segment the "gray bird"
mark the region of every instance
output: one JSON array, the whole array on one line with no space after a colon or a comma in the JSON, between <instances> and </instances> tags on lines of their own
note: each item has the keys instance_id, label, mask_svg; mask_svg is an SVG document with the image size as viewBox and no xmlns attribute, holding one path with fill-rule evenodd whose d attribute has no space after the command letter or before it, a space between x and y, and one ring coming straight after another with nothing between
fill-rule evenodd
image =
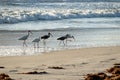
<instances>
[{"instance_id":1,"label":"gray bird","mask_svg":"<svg viewBox=\"0 0 120 80\"><path fill-rule=\"evenodd\" d=\"M40 38L37 38L32 41L34 44L34 48L38 47L39 49L39 45L40 39L42 37L38 37Z\"/></svg>"},{"instance_id":2,"label":"gray bird","mask_svg":"<svg viewBox=\"0 0 120 80\"><path fill-rule=\"evenodd\" d=\"M29 30L28 29L28 34L18 39L18 40L22 40L23 42L23 47L26 46L27 47L26 41L30 35L31 32L31 34L33 33Z\"/></svg>"}]
</instances>

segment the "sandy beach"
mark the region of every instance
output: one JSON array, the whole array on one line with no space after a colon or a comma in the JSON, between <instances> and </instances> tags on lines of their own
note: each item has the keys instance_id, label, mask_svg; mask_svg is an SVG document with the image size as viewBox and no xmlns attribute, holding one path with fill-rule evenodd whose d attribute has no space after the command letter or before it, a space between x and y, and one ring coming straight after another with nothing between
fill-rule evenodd
<instances>
[{"instance_id":1,"label":"sandy beach","mask_svg":"<svg viewBox=\"0 0 120 80\"><path fill-rule=\"evenodd\" d=\"M0 66L6 67L0 69L0 73L5 73L9 75L10 75L11 78L17 80L84 80L84 76L89 73L91 73L104 72L107 68L111 67L114 63L119 63L120 61L120 47L119 46L115 47L108 47L90 48L85 48L68 50L56 51L47 53L39 54L41 55L25 56L10 56L0 57ZM47 72L47 74L22 74L20 73L35 72L33 71L42 72ZM64 69L55 69L51 67L60 67Z\"/></svg>"},{"instance_id":2,"label":"sandy beach","mask_svg":"<svg viewBox=\"0 0 120 80\"><path fill-rule=\"evenodd\" d=\"M100 1L94 0L0 0L0 80L91 80L90 77L94 80L120 80L120 0L98 0ZM95 76L95 79L92 78ZM51 32L51 37L50 35ZM35 45L36 42L36 47Z\"/></svg>"}]
</instances>

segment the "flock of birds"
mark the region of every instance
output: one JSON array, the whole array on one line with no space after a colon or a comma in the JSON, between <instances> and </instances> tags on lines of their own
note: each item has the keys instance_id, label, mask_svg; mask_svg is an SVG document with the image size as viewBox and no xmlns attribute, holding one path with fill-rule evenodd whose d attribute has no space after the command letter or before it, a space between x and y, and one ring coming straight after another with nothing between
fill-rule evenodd
<instances>
[{"instance_id":1,"label":"flock of birds","mask_svg":"<svg viewBox=\"0 0 120 80\"><path fill-rule=\"evenodd\" d=\"M40 40L43 40L43 45L46 46L46 40L51 37L53 37L53 36L50 32L46 35L44 35L35 39L32 41L34 44L34 48L37 47L39 48L39 44ZM60 41L59 45L60 45L62 41L64 46L67 45L67 40L68 41L72 41L70 40L71 38L75 40L74 36L73 36L69 34L65 34L67 35L62 36L56 39ZM26 46L27 47L26 41L30 35L31 34L33 34L32 31L28 30L28 34L18 39L18 40L22 40L23 42L23 47ZM66 42L64 42L65 40Z\"/></svg>"}]
</instances>

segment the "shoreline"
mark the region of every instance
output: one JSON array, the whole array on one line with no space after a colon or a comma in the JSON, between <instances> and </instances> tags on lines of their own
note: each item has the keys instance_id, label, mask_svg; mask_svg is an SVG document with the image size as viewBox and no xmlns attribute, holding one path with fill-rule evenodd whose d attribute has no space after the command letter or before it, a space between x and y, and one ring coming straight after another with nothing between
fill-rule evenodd
<instances>
[{"instance_id":1,"label":"shoreline","mask_svg":"<svg viewBox=\"0 0 120 80\"><path fill-rule=\"evenodd\" d=\"M55 31L51 32L53 35L53 37L52 37L47 40L46 41L46 47L49 47L45 50L51 51L69 48L71 49L72 48L93 47L110 46L115 46L120 45L120 36L119 38L120 30L118 29L103 30L99 29L95 30L94 29L88 30L90 29L86 30L82 29L81 30L77 30L70 32L72 31ZM39 50L34 52L34 44L31 42L35 39L42 36L47 34L48 32L49 31L39 32L34 32L34 30L32 35L30 35L30 36L26 42L28 46L25 50L25 47L23 50L23 41L17 40L21 37L28 34L26 33L28 32L1 32L0 38L1 36L0 43L0 55L24 55L24 53L26 53L25 55L29 55L36 54L36 52L44 52L44 47L43 42L41 39L39 46L40 44L40 46ZM60 41L57 40L57 38L58 38L65 35L66 34L70 34L74 36L75 37L75 41L69 42L67 47L63 47L63 44L59 45ZM31 51L32 48L32 53Z\"/></svg>"},{"instance_id":2,"label":"shoreline","mask_svg":"<svg viewBox=\"0 0 120 80\"><path fill-rule=\"evenodd\" d=\"M16 80L84 80L84 76L89 73L93 73L105 71L105 69L106 69L110 67L115 63L119 63L120 61L120 53L119 55L120 50L120 46L116 46L114 47L105 47L89 48L75 49L67 50L63 50L51 52L41 54L41 55L23 56L7 56L0 57L0 66L4 66L6 68L0 70L1 73L5 73L9 75L10 75L10 77ZM31 71L39 71L37 72L45 71L49 73L47 74L32 75L26 74L18 74L16 73L21 73L30 72ZM62 67L65 68L60 70L56 69L49 69L49 67Z\"/></svg>"}]
</instances>

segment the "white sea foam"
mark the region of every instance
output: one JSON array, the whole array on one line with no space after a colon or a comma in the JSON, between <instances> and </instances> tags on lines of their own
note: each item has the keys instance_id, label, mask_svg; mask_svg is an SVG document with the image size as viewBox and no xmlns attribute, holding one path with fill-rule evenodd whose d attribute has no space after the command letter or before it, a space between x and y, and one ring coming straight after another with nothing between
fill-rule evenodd
<instances>
[{"instance_id":1,"label":"white sea foam","mask_svg":"<svg viewBox=\"0 0 120 80\"><path fill-rule=\"evenodd\" d=\"M74 47L74 48L70 46L66 47L63 46L55 48L54 46L54 48L50 47L45 47L47 48L42 47L38 48L29 47L15 46L0 46L0 56L21 56L26 55L24 56L29 55L37 55L41 54L45 52L57 51L60 50L69 49L80 48L78 47Z\"/></svg>"},{"instance_id":2,"label":"white sea foam","mask_svg":"<svg viewBox=\"0 0 120 80\"><path fill-rule=\"evenodd\" d=\"M36 55L40 54L44 52L48 52L58 50L60 49L47 48L45 50L43 47L39 48L28 47L14 46L0 46L0 56L15 56L28 55Z\"/></svg>"},{"instance_id":3,"label":"white sea foam","mask_svg":"<svg viewBox=\"0 0 120 80\"><path fill-rule=\"evenodd\" d=\"M98 10L100 9L96 10L78 10L74 9L62 10L38 10L40 9L36 10L16 10L6 9L2 9L0 13L0 21L1 25L3 23L13 23L24 22L29 21L44 20L59 20L64 19L79 18L87 18L102 17L120 17L120 10L118 9L104 9Z\"/></svg>"}]
</instances>

